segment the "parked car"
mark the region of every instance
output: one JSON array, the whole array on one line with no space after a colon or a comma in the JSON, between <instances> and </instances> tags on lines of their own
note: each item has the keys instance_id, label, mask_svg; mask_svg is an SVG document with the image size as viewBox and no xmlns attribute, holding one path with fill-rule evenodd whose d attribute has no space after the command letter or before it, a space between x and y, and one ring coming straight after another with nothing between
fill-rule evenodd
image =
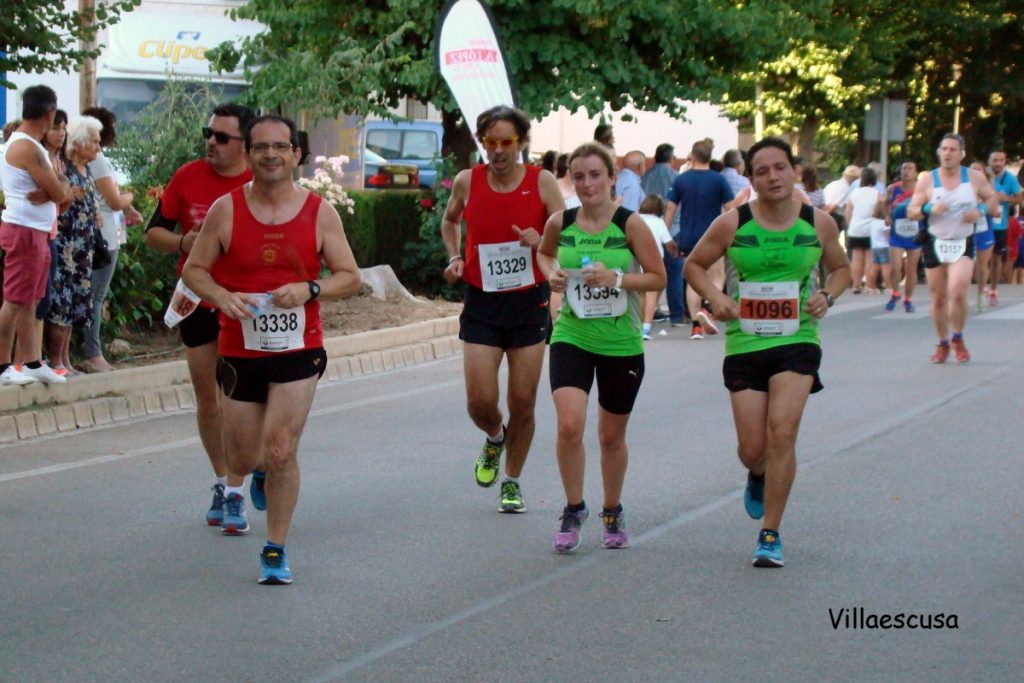
<instances>
[{"instance_id":1,"label":"parked car","mask_svg":"<svg viewBox=\"0 0 1024 683\"><path fill-rule=\"evenodd\" d=\"M418 189L420 185L419 170L415 165L407 164L392 163L367 148L364 154L364 169L365 187L369 189Z\"/></svg>"},{"instance_id":2,"label":"parked car","mask_svg":"<svg viewBox=\"0 0 1024 683\"><path fill-rule=\"evenodd\" d=\"M432 188L437 179L436 170L434 166L435 160L441 157L441 147L443 135L443 127L440 121L416 120L410 122L374 121L365 121L365 151L368 159L366 177L370 177L369 169L370 165L369 158L371 152L393 164L412 165L418 169L418 182L420 187Z\"/></svg>"}]
</instances>

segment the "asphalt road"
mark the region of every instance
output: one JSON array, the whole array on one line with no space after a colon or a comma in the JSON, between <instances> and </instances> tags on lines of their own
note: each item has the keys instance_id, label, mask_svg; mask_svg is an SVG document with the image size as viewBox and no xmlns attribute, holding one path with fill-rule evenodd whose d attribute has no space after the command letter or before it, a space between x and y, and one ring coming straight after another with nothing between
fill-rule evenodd
<instances>
[{"instance_id":1,"label":"asphalt road","mask_svg":"<svg viewBox=\"0 0 1024 683\"><path fill-rule=\"evenodd\" d=\"M823 323L825 390L809 400L798 446L799 470L782 531L787 567L777 571L750 567L758 526L742 512L744 471L737 461L728 397L721 381L721 337L691 343L685 329L676 329L648 344L647 374L630 427L631 462L624 497L633 543L627 551L602 550L597 516L584 527L584 543L575 556L558 556L549 547L563 500L553 454L555 422L545 373L538 399L538 431L523 480L529 513L517 517L497 514L497 490L477 488L470 472L482 440L465 415L460 359L322 385L300 448L303 489L288 546L296 583L287 588L256 585L265 519L250 508L251 535L228 539L203 524L211 477L189 412L0 447L0 681L735 681L1019 681L1022 675L1024 524L1022 425L1024 287L1005 288L999 309L970 319L965 337L975 359L964 366L928 364L933 342L925 292L918 295L919 314L883 313L881 297L845 295ZM957 628L856 629L861 608L868 615L942 615ZM601 504L595 425L590 424L587 498L593 508Z\"/></svg>"}]
</instances>

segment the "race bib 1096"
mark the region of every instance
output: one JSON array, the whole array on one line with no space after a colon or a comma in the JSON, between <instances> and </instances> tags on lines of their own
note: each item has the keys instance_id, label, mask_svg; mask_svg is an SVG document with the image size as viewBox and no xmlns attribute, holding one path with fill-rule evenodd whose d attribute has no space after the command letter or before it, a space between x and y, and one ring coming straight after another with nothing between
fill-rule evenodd
<instances>
[{"instance_id":1,"label":"race bib 1096","mask_svg":"<svg viewBox=\"0 0 1024 683\"><path fill-rule=\"evenodd\" d=\"M799 330L799 282L773 282L769 283L751 282L739 282L740 328L745 333L757 336L791 336Z\"/></svg>"}]
</instances>

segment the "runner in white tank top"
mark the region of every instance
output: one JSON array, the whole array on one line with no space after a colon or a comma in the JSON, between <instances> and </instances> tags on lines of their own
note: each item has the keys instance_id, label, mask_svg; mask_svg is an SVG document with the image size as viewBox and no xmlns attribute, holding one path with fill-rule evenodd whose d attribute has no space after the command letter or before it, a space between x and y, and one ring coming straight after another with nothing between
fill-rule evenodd
<instances>
[{"instance_id":1,"label":"runner in white tank top","mask_svg":"<svg viewBox=\"0 0 1024 683\"><path fill-rule=\"evenodd\" d=\"M928 230L922 256L932 297L931 314L938 338L938 344L931 363L945 363L952 348L959 363L970 361L970 355L962 338L967 312L967 296L974 267L973 225L985 213L994 213L999 209L996 195L982 173L960 166L965 153L963 138L953 132L944 136L938 149L939 168L921 174L907 213L909 220L928 220ZM953 331L952 339L948 337L950 324Z\"/></svg>"}]
</instances>

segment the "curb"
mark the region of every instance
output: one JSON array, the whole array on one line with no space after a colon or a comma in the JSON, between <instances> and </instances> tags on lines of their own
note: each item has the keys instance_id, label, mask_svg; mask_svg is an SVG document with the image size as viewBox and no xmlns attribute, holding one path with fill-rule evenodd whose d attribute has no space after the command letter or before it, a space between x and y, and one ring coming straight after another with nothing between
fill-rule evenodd
<instances>
[{"instance_id":1,"label":"curb","mask_svg":"<svg viewBox=\"0 0 1024 683\"><path fill-rule=\"evenodd\" d=\"M194 391L190 383L186 361L181 360L103 373L76 376L63 385L45 385L37 383L24 387L0 387L0 444L122 421L147 415L193 409L195 405ZM397 327L323 339L328 361L323 380L333 381L392 370L461 354L461 346L458 339L458 315Z\"/></svg>"}]
</instances>

